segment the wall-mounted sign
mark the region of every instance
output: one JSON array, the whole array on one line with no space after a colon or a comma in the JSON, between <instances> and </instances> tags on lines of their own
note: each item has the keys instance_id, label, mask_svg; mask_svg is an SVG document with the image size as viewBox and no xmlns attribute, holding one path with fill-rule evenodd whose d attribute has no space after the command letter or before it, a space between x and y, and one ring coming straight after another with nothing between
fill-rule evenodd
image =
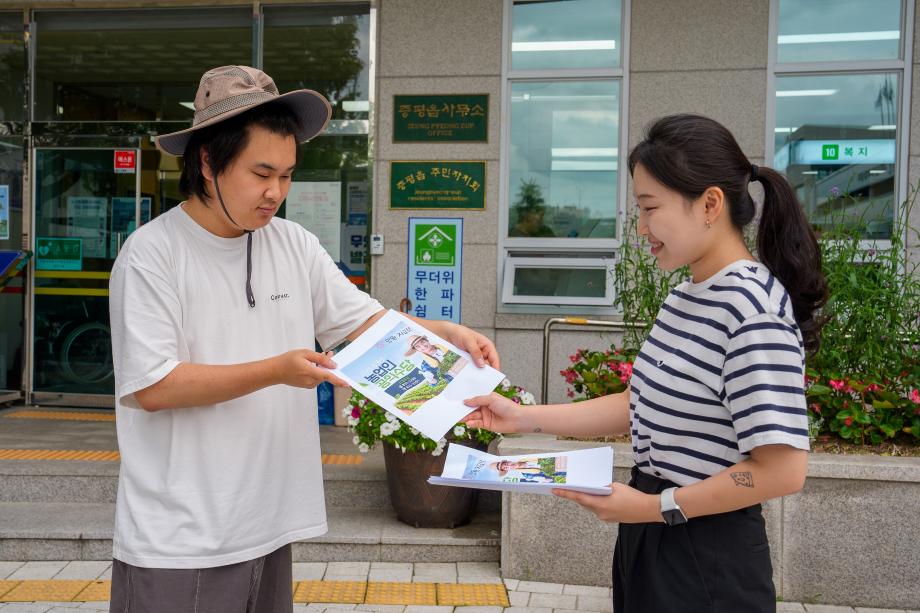
<instances>
[{"instance_id":1,"label":"wall-mounted sign","mask_svg":"<svg viewBox=\"0 0 920 613\"><path fill-rule=\"evenodd\" d=\"M411 314L421 318L449 320L456 323L460 322L462 266L462 219L428 218L409 218L409 227L407 296L412 303Z\"/></svg>"},{"instance_id":2,"label":"wall-mounted sign","mask_svg":"<svg viewBox=\"0 0 920 613\"><path fill-rule=\"evenodd\" d=\"M482 161L401 161L391 162L390 191L390 209L464 209L481 210L485 208L486 163Z\"/></svg>"},{"instance_id":3,"label":"wall-mounted sign","mask_svg":"<svg viewBox=\"0 0 920 613\"><path fill-rule=\"evenodd\" d=\"M136 150L114 150L114 173L123 173L134 174L136 171Z\"/></svg>"},{"instance_id":4,"label":"wall-mounted sign","mask_svg":"<svg viewBox=\"0 0 920 613\"><path fill-rule=\"evenodd\" d=\"M394 95L393 142L488 142L488 94L470 94L446 95Z\"/></svg>"},{"instance_id":5,"label":"wall-mounted sign","mask_svg":"<svg viewBox=\"0 0 920 613\"><path fill-rule=\"evenodd\" d=\"M896 143L894 139L866 139L862 140L812 140L792 141L794 154L792 163L799 164L827 165L868 164L894 164L896 159Z\"/></svg>"},{"instance_id":6,"label":"wall-mounted sign","mask_svg":"<svg viewBox=\"0 0 920 613\"><path fill-rule=\"evenodd\" d=\"M47 238L37 237L36 242L36 270L45 270L78 271L82 270L83 250L83 240L79 238Z\"/></svg>"}]
</instances>

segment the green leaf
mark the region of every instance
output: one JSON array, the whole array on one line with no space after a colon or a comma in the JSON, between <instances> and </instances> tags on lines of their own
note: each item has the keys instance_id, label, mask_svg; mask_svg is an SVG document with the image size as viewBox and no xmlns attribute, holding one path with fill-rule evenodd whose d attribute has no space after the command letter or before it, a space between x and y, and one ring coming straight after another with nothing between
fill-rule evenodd
<instances>
[{"instance_id":1,"label":"green leaf","mask_svg":"<svg viewBox=\"0 0 920 613\"><path fill-rule=\"evenodd\" d=\"M808 396L821 396L829 394L833 391L830 387L819 384L814 384L808 388L807 393Z\"/></svg>"}]
</instances>

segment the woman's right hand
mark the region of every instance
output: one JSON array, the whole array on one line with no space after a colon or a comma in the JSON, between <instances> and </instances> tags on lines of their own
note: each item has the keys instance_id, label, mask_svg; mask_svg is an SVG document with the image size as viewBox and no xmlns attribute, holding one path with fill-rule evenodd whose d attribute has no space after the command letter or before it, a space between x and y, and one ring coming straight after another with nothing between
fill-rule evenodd
<instances>
[{"instance_id":1,"label":"woman's right hand","mask_svg":"<svg viewBox=\"0 0 920 613\"><path fill-rule=\"evenodd\" d=\"M522 406L507 398L495 392L488 395L477 396L464 401L465 406L477 408L462 420L469 428L481 428L500 433L511 433L533 430L527 426L525 412Z\"/></svg>"}]
</instances>

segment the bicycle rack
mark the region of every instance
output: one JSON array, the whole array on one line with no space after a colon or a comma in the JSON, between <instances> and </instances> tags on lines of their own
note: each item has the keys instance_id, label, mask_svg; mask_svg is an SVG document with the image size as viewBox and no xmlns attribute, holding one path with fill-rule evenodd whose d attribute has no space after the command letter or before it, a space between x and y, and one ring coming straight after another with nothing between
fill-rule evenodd
<instances>
[{"instance_id":1,"label":"bicycle rack","mask_svg":"<svg viewBox=\"0 0 920 613\"><path fill-rule=\"evenodd\" d=\"M563 325L586 329L595 328L605 328L615 332L621 332L631 329L641 329L647 325L641 322L593 320L577 317L556 317L547 319L544 325L543 334L543 357L541 387L541 402L546 404L548 393L549 344L550 332L555 325Z\"/></svg>"}]
</instances>

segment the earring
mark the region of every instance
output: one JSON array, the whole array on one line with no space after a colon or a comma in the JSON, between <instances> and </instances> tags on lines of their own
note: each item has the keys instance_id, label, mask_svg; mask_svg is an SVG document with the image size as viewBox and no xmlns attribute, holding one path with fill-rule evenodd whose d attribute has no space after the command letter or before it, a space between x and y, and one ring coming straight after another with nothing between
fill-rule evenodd
<instances>
[{"instance_id":1,"label":"earring","mask_svg":"<svg viewBox=\"0 0 920 613\"><path fill-rule=\"evenodd\" d=\"M711 229L712 226L710 220L707 219L705 222L707 229Z\"/></svg>"}]
</instances>

